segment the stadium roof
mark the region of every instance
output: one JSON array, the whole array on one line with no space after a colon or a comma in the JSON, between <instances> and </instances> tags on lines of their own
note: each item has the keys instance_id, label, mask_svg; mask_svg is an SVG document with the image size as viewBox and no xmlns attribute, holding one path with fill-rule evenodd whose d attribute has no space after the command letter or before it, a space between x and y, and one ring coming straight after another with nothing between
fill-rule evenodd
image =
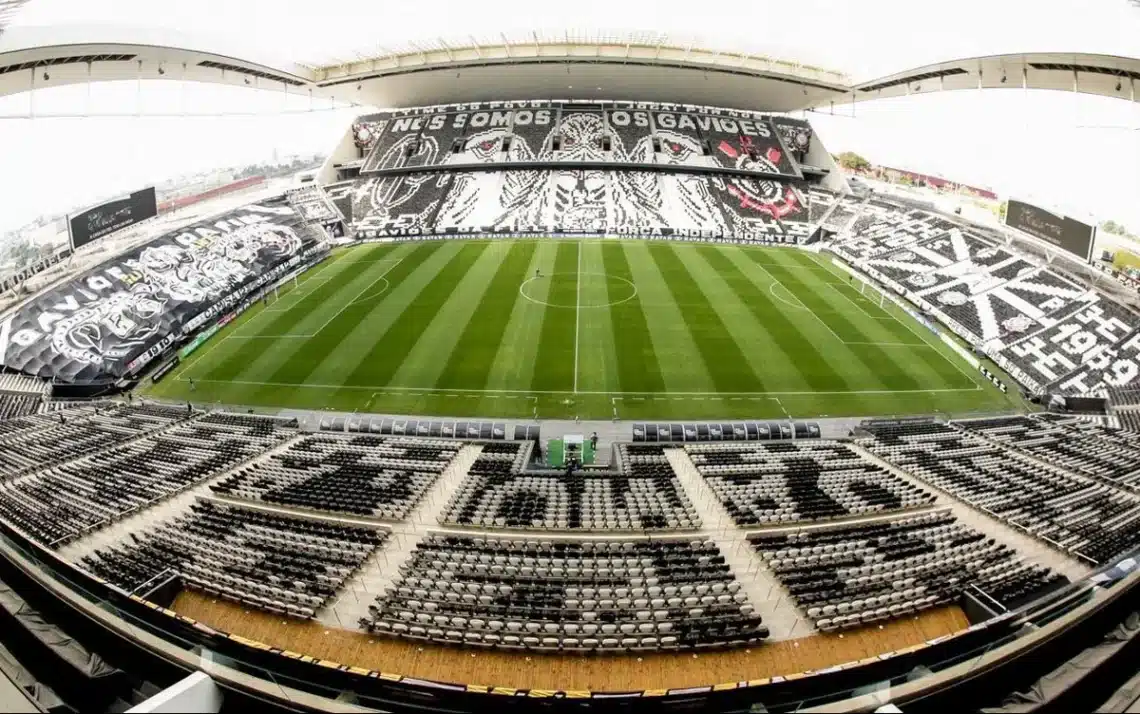
<instances>
[{"instance_id":1,"label":"stadium roof","mask_svg":"<svg viewBox=\"0 0 1140 714\"><path fill-rule=\"evenodd\" d=\"M31 0L0 39L0 95L62 83L119 79L172 78L277 88L381 107L529 98L668 100L783 111L927 91L995 86L1065 89L1133 99L1140 79L1140 10L1125 0L1027 2L1023 0L960 0L933 13L929 7L904 0L862 0L852 3L829 0L725 0L712 4L663 5L642 0L575 0L565 3L536 3L513 0L402 2L263 0ZM595 18L617 26L655 28L641 31L569 29Z\"/></svg>"},{"instance_id":2,"label":"stadium roof","mask_svg":"<svg viewBox=\"0 0 1140 714\"><path fill-rule=\"evenodd\" d=\"M1125 0L1000 0L960 0L936 7L907 0L795 0L719 0L715 3L662 3L651 0L572 0L561 3L537 3L526 0L444 0L385 2L362 0L193 0L32 0L14 21L23 26L110 24L153 28L176 27L183 33L234 41L258 53L272 54L281 60L316 68L421 51L503 43L526 44L560 41L587 44L669 45L772 58L840 71L856 83L911 67L966 57L1037 52L1068 52L1136 56L1140 31L1140 10ZM640 31L582 28L650 28Z\"/></svg>"}]
</instances>

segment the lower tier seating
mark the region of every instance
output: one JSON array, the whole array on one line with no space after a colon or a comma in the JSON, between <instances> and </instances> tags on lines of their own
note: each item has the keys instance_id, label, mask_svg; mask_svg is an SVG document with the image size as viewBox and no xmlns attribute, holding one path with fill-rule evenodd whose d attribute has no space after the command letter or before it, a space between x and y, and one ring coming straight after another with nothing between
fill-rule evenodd
<instances>
[{"instance_id":1,"label":"lower tier seating","mask_svg":"<svg viewBox=\"0 0 1140 714\"><path fill-rule=\"evenodd\" d=\"M5 393L0 393L0 422L35 414L41 410L43 403L42 395Z\"/></svg>"},{"instance_id":2,"label":"lower tier seating","mask_svg":"<svg viewBox=\"0 0 1140 714\"><path fill-rule=\"evenodd\" d=\"M171 425L189 416L186 409L166 406L110 404L81 410L75 414L71 410L54 413L49 420L46 415L36 418L42 427L23 430L0 441L0 474L11 475L85 456L94 450L105 449L145 434Z\"/></svg>"},{"instance_id":3,"label":"lower tier seating","mask_svg":"<svg viewBox=\"0 0 1140 714\"><path fill-rule=\"evenodd\" d=\"M462 444L451 441L365 435L337 435L321 433L306 436L283 452L242 468L210 488L214 493L230 497L332 512L374 516L395 520L403 519L454 459Z\"/></svg>"},{"instance_id":4,"label":"lower tier seating","mask_svg":"<svg viewBox=\"0 0 1140 714\"><path fill-rule=\"evenodd\" d=\"M584 651L647 650L719 646L758 642L769 635L714 543L706 540L570 541L505 539L434 535L422 542L401 569L399 582L380 598L360 626L373 632L444 642L517 649Z\"/></svg>"},{"instance_id":5,"label":"lower tier seating","mask_svg":"<svg viewBox=\"0 0 1140 714\"><path fill-rule=\"evenodd\" d=\"M697 469L738 525L743 526L771 523L809 521L903 509L932 504L936 498L933 494L914 486L883 468L866 460L842 442L812 441L686 445L685 449Z\"/></svg>"},{"instance_id":6,"label":"lower tier seating","mask_svg":"<svg viewBox=\"0 0 1140 714\"><path fill-rule=\"evenodd\" d=\"M142 535L132 534L127 543L83 557L81 566L129 591L157 584L163 574L179 574L185 586L268 612L309 619L343 584L386 538L386 531L284 516L200 500L187 513Z\"/></svg>"},{"instance_id":7,"label":"lower tier seating","mask_svg":"<svg viewBox=\"0 0 1140 714\"><path fill-rule=\"evenodd\" d=\"M932 422L875 427L868 430L877 436L857 442L876 455L924 481L994 515L1000 519L1050 541L1061 548L1099 563L1140 544L1140 498L1119 489L1051 466L946 424Z\"/></svg>"},{"instance_id":8,"label":"lower tier seating","mask_svg":"<svg viewBox=\"0 0 1140 714\"><path fill-rule=\"evenodd\" d=\"M1014 550L958 523L949 511L887 521L839 526L787 534L753 534L749 539L775 575L818 628L825 631L858 626L911 613L956 600L965 587L975 586L1006 607L1013 607L1049 587L1067 580L1046 568L1023 562Z\"/></svg>"},{"instance_id":9,"label":"lower tier seating","mask_svg":"<svg viewBox=\"0 0 1140 714\"><path fill-rule=\"evenodd\" d=\"M621 445L622 472L576 471L570 474L553 471L522 471L523 461L511 453L491 453L486 446L456 493L441 520L446 523L464 526L523 529L658 530L692 529L700 523L695 509L683 492L672 468L659 445Z\"/></svg>"},{"instance_id":10,"label":"lower tier seating","mask_svg":"<svg viewBox=\"0 0 1140 714\"><path fill-rule=\"evenodd\" d=\"M285 421L266 417L223 414L214 414L178 425L166 431L139 439L94 456L50 468L7 484L0 484L0 516L41 542L58 547L86 533L153 504L253 457L296 432L284 427Z\"/></svg>"},{"instance_id":11,"label":"lower tier seating","mask_svg":"<svg viewBox=\"0 0 1140 714\"><path fill-rule=\"evenodd\" d=\"M1017 450L1067 470L1131 487L1140 486L1140 441L1130 434L1074 416L1033 415L957 421L953 424L958 428L1007 445Z\"/></svg>"}]
</instances>

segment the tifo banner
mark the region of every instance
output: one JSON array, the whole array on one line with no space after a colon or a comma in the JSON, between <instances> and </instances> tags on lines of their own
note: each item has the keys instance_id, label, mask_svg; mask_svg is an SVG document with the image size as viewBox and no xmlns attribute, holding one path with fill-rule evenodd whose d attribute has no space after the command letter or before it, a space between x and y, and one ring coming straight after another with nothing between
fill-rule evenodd
<instances>
[{"instance_id":1,"label":"tifo banner","mask_svg":"<svg viewBox=\"0 0 1140 714\"><path fill-rule=\"evenodd\" d=\"M69 217L68 224L72 249L76 249L112 233L157 216L157 206L155 188L151 187L133 193L128 196L112 200Z\"/></svg>"},{"instance_id":2,"label":"tifo banner","mask_svg":"<svg viewBox=\"0 0 1140 714\"><path fill-rule=\"evenodd\" d=\"M1091 260L1091 255L1095 237L1095 227L1065 216L1053 213L1039 207L1010 198L1008 204L1005 224L1049 243L1087 261Z\"/></svg>"},{"instance_id":3,"label":"tifo banner","mask_svg":"<svg viewBox=\"0 0 1140 714\"><path fill-rule=\"evenodd\" d=\"M304 250L315 243L315 237L283 198L246 206L167 234L112 259L70 281L38 296L0 323L0 361L10 369L65 382L103 380L137 372L179 340L221 314L229 311L271 274L300 259Z\"/></svg>"},{"instance_id":4,"label":"tifo banner","mask_svg":"<svg viewBox=\"0 0 1140 714\"><path fill-rule=\"evenodd\" d=\"M787 147L768 116L750 112L660 104L614 107L568 102L531 101L508 107L498 103L393 111L359 118L354 136L357 145L368 150L362 174L431 166L470 166L483 164L529 162L578 164L591 163L669 164L736 169L765 175L802 178L801 170L789 152L806 150L811 126L801 120L792 136L803 144ZM365 119L382 119L377 128L366 128Z\"/></svg>"}]
</instances>

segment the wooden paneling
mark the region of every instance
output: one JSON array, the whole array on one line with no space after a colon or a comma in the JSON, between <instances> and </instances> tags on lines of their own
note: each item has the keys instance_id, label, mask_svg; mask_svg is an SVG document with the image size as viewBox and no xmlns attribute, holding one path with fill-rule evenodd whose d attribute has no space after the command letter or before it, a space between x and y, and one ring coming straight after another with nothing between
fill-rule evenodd
<instances>
[{"instance_id":1,"label":"wooden paneling","mask_svg":"<svg viewBox=\"0 0 1140 714\"><path fill-rule=\"evenodd\" d=\"M316 622L295 622L186 590L176 600L173 610L219 629L282 648L351 665L437 681L534 689L587 689L597 691L623 691L705 685L791 674L853 661L916 644L966 628L969 624L960 608L952 606L932 610L918 616L839 634L824 634L730 650L689 653L626 655L543 655L446 646L384 638L322 625Z\"/></svg>"}]
</instances>

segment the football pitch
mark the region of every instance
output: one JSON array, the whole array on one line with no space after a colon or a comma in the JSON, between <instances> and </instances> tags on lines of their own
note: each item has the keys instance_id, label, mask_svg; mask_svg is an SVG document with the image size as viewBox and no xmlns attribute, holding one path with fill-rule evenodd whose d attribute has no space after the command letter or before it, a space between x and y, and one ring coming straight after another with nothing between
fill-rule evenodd
<instances>
[{"instance_id":1,"label":"football pitch","mask_svg":"<svg viewBox=\"0 0 1140 714\"><path fill-rule=\"evenodd\" d=\"M222 329L146 394L196 402L418 415L606 419L692 419L804 417L1000 411L1020 406L1015 397L1002 394L929 331L872 290L864 290L826 257L794 248L649 241L551 239L484 241L466 240L372 244L343 249Z\"/></svg>"}]
</instances>

